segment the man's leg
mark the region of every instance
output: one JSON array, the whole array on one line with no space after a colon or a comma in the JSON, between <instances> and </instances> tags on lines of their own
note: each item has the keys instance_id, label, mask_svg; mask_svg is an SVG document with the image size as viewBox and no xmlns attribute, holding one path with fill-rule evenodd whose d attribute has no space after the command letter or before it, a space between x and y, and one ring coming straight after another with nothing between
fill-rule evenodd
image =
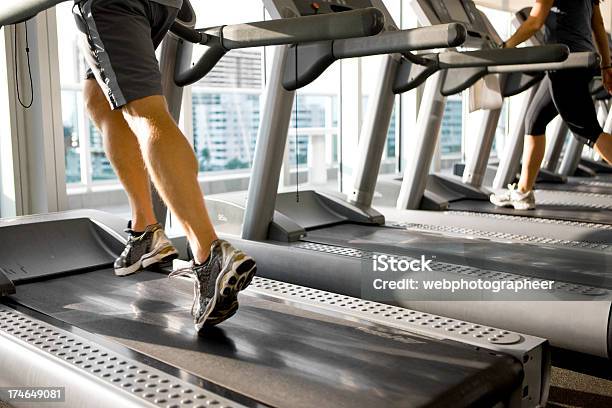
<instances>
[{"instance_id":1,"label":"man's leg","mask_svg":"<svg viewBox=\"0 0 612 408\"><path fill-rule=\"evenodd\" d=\"M113 167L128 196L132 213L132 230L137 231L143 231L149 226L157 223L153 208L149 179L137 138L125 120L121 112L112 110L98 83L93 79L85 80L84 89L85 104L91 119L100 131L103 137L105 152Z\"/></svg>"},{"instance_id":2,"label":"man's leg","mask_svg":"<svg viewBox=\"0 0 612 408\"><path fill-rule=\"evenodd\" d=\"M612 165L612 135L607 133L602 133L598 139L595 145L595 150L608 164Z\"/></svg>"},{"instance_id":3,"label":"man's leg","mask_svg":"<svg viewBox=\"0 0 612 408\"><path fill-rule=\"evenodd\" d=\"M182 225L186 233L197 263L201 264L206 261L210 253L211 244L218 239L205 206L203 195L197 180L198 165L195 153L169 113L164 96L150 96L130 102L122 108L123 115L132 130L138 137L145 162L155 185L165 202Z\"/></svg>"},{"instance_id":4,"label":"man's leg","mask_svg":"<svg viewBox=\"0 0 612 408\"><path fill-rule=\"evenodd\" d=\"M525 138L522 162L522 168L520 180L518 184L518 191L522 193L526 193L533 190L538 176L545 153L546 145L546 139L545 135L536 136L528 135Z\"/></svg>"}]
</instances>

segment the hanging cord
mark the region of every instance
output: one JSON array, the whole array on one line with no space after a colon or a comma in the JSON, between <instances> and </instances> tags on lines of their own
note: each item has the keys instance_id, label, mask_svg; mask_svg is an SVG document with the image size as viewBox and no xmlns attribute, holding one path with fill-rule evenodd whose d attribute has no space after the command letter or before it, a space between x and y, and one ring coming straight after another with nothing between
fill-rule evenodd
<instances>
[{"instance_id":1,"label":"hanging cord","mask_svg":"<svg viewBox=\"0 0 612 408\"><path fill-rule=\"evenodd\" d=\"M295 101L296 114L295 119L295 151L296 173L296 202L299 203L300 202L299 173L299 123L298 125L299 117L299 101L298 94L296 88ZM295 80L297 85L299 72L298 69L298 50L299 45L296 43L295 54Z\"/></svg>"},{"instance_id":2,"label":"hanging cord","mask_svg":"<svg viewBox=\"0 0 612 408\"><path fill-rule=\"evenodd\" d=\"M30 108L32 106L34 98L33 83L31 67L30 58L29 38L28 37L27 21L24 22L25 32L25 50L27 57L27 63L30 86L30 100L27 104L22 101L20 92L19 81L19 73L18 58L17 49L18 25L15 25L14 40L14 63L15 79L17 95L17 98L21 106L26 109Z\"/></svg>"}]
</instances>

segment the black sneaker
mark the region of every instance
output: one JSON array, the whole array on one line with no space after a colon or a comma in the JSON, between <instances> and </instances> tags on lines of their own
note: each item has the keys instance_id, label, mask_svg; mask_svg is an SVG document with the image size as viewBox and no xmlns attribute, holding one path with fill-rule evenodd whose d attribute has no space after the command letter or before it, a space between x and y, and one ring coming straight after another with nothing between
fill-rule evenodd
<instances>
[{"instance_id":1,"label":"black sneaker","mask_svg":"<svg viewBox=\"0 0 612 408\"><path fill-rule=\"evenodd\" d=\"M235 314L238 308L237 294L250 284L257 268L254 260L241 251L234 248L228 241L218 240L211 245L211 255L204 265L196 265L193 261L189 262L174 260L174 270L169 277L186 276L194 281L194 302L191 311L197 331L201 331L204 327L218 324L226 320Z\"/></svg>"},{"instance_id":2,"label":"black sneaker","mask_svg":"<svg viewBox=\"0 0 612 408\"><path fill-rule=\"evenodd\" d=\"M114 264L115 272L116 276L127 276L141 271L155 264L169 262L178 257L178 252L174 247L166 236L161 224L155 224L147 227L141 235L135 235L129 222L126 231L131 235L123 252Z\"/></svg>"}]
</instances>

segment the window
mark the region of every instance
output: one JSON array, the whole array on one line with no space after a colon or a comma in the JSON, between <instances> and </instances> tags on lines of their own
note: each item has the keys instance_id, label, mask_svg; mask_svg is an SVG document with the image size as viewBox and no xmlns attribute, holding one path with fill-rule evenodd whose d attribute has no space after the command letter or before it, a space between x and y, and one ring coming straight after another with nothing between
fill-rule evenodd
<instances>
[{"instance_id":1,"label":"window","mask_svg":"<svg viewBox=\"0 0 612 408\"><path fill-rule=\"evenodd\" d=\"M313 83L297 91L292 114L288 136L288 153L285 159L285 172L284 185L280 185L281 189L289 185L295 184L298 179L300 183L308 183L312 185L319 185L335 189L338 181L339 149L339 100L340 74L339 63L336 63Z\"/></svg>"},{"instance_id":2,"label":"window","mask_svg":"<svg viewBox=\"0 0 612 408\"><path fill-rule=\"evenodd\" d=\"M58 31L59 53L61 90L62 88L62 115L64 131L64 142L66 173L66 184L74 186L82 186L89 189L95 185L109 182L116 183L117 178L103 149L101 136L86 114L83 104L83 83L87 66L78 46L77 30L72 13L73 3L68 2L59 4L56 10Z\"/></svg>"},{"instance_id":3,"label":"window","mask_svg":"<svg viewBox=\"0 0 612 408\"><path fill-rule=\"evenodd\" d=\"M190 105L182 108L191 110L194 149L199 162L199 167L204 177L216 173L231 172L246 173L251 168L260 118L260 107L264 84L264 48L234 50L225 55L216 67L205 77L192 86ZM237 0L225 1L223 7L211 7L205 2L192 2L198 18L197 27L201 27L264 20L264 10L261 1L247 2ZM202 48L194 46L194 62L201 56Z\"/></svg>"},{"instance_id":4,"label":"window","mask_svg":"<svg viewBox=\"0 0 612 408\"><path fill-rule=\"evenodd\" d=\"M447 98L443 121L441 126L440 135L440 146L441 168L441 172L452 172L454 165L462 161L463 121L463 99L462 95L454 95Z\"/></svg>"}]
</instances>

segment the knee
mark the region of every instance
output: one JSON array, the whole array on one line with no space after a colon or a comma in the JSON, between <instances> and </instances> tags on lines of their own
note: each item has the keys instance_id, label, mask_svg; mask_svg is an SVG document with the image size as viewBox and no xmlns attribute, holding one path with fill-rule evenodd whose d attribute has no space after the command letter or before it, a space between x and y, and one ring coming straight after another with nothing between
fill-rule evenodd
<instances>
[{"instance_id":1,"label":"knee","mask_svg":"<svg viewBox=\"0 0 612 408\"><path fill-rule=\"evenodd\" d=\"M531 115L527 114L525 118L525 134L535 136L540 136L545 135L546 131L547 124L537 118L536 118Z\"/></svg>"},{"instance_id":2,"label":"knee","mask_svg":"<svg viewBox=\"0 0 612 408\"><path fill-rule=\"evenodd\" d=\"M140 119L155 121L163 120L170 116L168 110L167 105L163 96L151 96L131 101L121 108L125 118L129 121Z\"/></svg>"}]
</instances>

